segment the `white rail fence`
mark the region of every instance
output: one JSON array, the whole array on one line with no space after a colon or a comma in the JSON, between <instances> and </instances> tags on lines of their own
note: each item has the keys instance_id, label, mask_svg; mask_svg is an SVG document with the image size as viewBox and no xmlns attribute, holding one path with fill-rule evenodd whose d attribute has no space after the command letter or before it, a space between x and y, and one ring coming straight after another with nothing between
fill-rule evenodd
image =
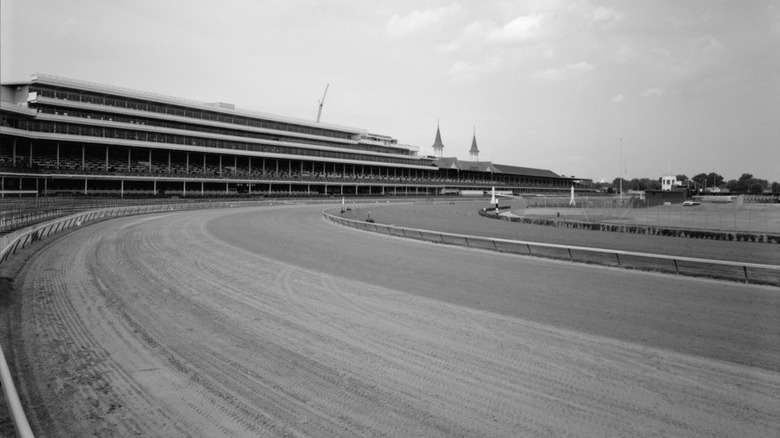
<instances>
[{"instance_id":1,"label":"white rail fence","mask_svg":"<svg viewBox=\"0 0 780 438\"><path fill-rule=\"evenodd\" d=\"M776 265L749 263L675 256L608 249L543 243L448 233L430 230L400 227L344 218L337 214L338 210L326 210L322 212L326 219L345 226L388 235L438 243L456 245L487 250L585 263L612 266L620 268L672 273L682 275L741 281L748 283L780 286L780 266Z\"/></svg>"}]
</instances>

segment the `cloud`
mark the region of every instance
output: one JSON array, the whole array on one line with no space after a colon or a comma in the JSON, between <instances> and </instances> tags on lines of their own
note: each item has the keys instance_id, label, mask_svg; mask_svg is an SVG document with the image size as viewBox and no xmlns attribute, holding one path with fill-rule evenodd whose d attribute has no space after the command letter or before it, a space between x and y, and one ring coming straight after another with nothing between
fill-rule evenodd
<instances>
[{"instance_id":1,"label":"cloud","mask_svg":"<svg viewBox=\"0 0 780 438\"><path fill-rule=\"evenodd\" d=\"M595 67L594 65L586 62L578 62L580 63L566 64L565 66L558 68L549 68L531 73L529 76L530 79L542 81L556 81L570 79L593 70Z\"/></svg>"},{"instance_id":2,"label":"cloud","mask_svg":"<svg viewBox=\"0 0 780 438\"><path fill-rule=\"evenodd\" d=\"M642 97L648 97L659 96L664 94L664 90L663 90L659 88L650 88L641 94Z\"/></svg>"},{"instance_id":3,"label":"cloud","mask_svg":"<svg viewBox=\"0 0 780 438\"><path fill-rule=\"evenodd\" d=\"M611 99L613 103L620 103L624 101L625 100L625 96L622 94L618 94Z\"/></svg>"},{"instance_id":4,"label":"cloud","mask_svg":"<svg viewBox=\"0 0 780 438\"><path fill-rule=\"evenodd\" d=\"M623 14L620 12L608 7L600 6L593 11L589 18L595 23L598 23L603 29L607 29L613 26L623 18Z\"/></svg>"},{"instance_id":5,"label":"cloud","mask_svg":"<svg viewBox=\"0 0 780 438\"><path fill-rule=\"evenodd\" d=\"M393 15L387 24L387 30L390 35L400 37L410 35L436 26L443 21L450 17L458 15L464 10L457 2L451 5L421 10L414 10L407 15L402 17L397 14Z\"/></svg>"},{"instance_id":6,"label":"cloud","mask_svg":"<svg viewBox=\"0 0 780 438\"><path fill-rule=\"evenodd\" d=\"M541 36L542 28L541 24L544 17L538 14L530 14L532 15L520 16L502 26L491 31L487 36L488 41L505 42L520 42L533 40Z\"/></svg>"}]
</instances>

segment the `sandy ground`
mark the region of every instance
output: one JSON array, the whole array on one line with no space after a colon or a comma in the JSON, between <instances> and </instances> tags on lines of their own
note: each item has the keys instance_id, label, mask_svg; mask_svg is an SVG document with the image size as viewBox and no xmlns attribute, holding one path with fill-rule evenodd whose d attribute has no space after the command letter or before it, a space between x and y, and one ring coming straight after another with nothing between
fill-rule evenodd
<instances>
[{"instance_id":1,"label":"sandy ground","mask_svg":"<svg viewBox=\"0 0 780 438\"><path fill-rule=\"evenodd\" d=\"M12 339L11 354L28 414L38 436L499 436L776 436L780 430L780 354L778 341L780 298L777 289L671 277L529 259L375 236L329 224L316 215L320 207L282 207L181 213L110 220L73 232L42 248L19 275L5 310ZM619 304L610 289L625 297Z\"/></svg>"}]
</instances>

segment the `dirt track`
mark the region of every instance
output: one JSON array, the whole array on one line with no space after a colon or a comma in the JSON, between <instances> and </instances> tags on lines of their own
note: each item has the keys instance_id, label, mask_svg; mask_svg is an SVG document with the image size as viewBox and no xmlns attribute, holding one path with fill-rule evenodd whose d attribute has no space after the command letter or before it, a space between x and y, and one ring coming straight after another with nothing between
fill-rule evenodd
<instances>
[{"instance_id":1,"label":"dirt track","mask_svg":"<svg viewBox=\"0 0 780 438\"><path fill-rule=\"evenodd\" d=\"M36 254L16 288L22 299L15 314L13 353L27 410L38 436L505 436L772 436L780 432L780 362L776 339L780 298L774 289L570 265L478 252L400 240L339 228L320 219L315 206L178 213L107 221L70 234ZM678 302L664 292L643 302L642 295L677 286ZM608 285L625 295L625 302L604 310L614 300ZM666 316L676 312L701 312L682 322ZM567 289L574 289L587 300L571 305ZM727 313L751 321L719 321ZM635 315L636 325L622 318L621 313Z\"/></svg>"}]
</instances>

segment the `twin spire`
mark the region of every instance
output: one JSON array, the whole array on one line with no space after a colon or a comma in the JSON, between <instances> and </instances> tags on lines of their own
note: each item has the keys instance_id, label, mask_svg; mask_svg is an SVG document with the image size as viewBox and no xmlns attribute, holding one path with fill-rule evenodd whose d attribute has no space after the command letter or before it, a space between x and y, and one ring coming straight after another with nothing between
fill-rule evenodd
<instances>
[{"instance_id":1,"label":"twin spire","mask_svg":"<svg viewBox=\"0 0 780 438\"><path fill-rule=\"evenodd\" d=\"M444 145L442 141L441 136L439 124L437 119L437 129L434 143L432 147L434 152L435 156L440 159L443 157L443 151ZM475 127L474 128L474 132L471 147L469 151L470 157L472 161L478 161L479 150L478 150L476 138Z\"/></svg>"},{"instance_id":2,"label":"twin spire","mask_svg":"<svg viewBox=\"0 0 780 438\"><path fill-rule=\"evenodd\" d=\"M433 146L434 155L440 159L443 157L443 151L444 145L442 141L439 127L439 123L437 119L437 128L435 140Z\"/></svg>"},{"instance_id":3,"label":"twin spire","mask_svg":"<svg viewBox=\"0 0 780 438\"><path fill-rule=\"evenodd\" d=\"M474 128L474 132L472 141L471 148L469 151L470 155L470 158L474 161L478 161L479 150L478 149L476 139L475 130L475 126Z\"/></svg>"}]
</instances>

